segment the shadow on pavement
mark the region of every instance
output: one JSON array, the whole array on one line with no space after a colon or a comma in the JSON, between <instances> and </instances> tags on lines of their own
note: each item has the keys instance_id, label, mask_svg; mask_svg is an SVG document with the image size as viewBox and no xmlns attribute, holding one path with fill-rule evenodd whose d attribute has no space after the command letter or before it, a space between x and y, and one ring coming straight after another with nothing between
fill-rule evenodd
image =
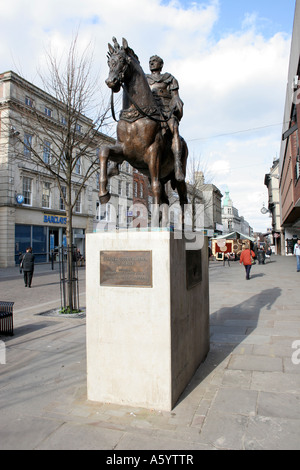
<instances>
[{"instance_id":1,"label":"shadow on pavement","mask_svg":"<svg viewBox=\"0 0 300 470\"><path fill-rule=\"evenodd\" d=\"M282 291L279 287L270 289L266 289L261 292L234 306L221 308L210 315L211 332L210 345L210 350L204 362L197 369L190 383L179 399L176 406L182 401L210 374L250 335L251 335L257 326L261 310L264 308L271 311L272 306L281 295ZM258 273L256 277L262 276Z\"/></svg>"}]
</instances>

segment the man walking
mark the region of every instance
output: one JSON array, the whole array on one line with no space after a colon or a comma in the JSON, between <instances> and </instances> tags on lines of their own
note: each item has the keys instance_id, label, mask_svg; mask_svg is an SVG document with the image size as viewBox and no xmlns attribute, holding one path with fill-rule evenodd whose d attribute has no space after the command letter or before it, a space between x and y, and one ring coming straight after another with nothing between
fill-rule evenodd
<instances>
[{"instance_id":1,"label":"man walking","mask_svg":"<svg viewBox=\"0 0 300 470\"><path fill-rule=\"evenodd\" d=\"M296 255L297 263L297 272L300 272L300 238L298 238L296 245L295 243L294 252L295 257Z\"/></svg>"},{"instance_id":2,"label":"man walking","mask_svg":"<svg viewBox=\"0 0 300 470\"><path fill-rule=\"evenodd\" d=\"M28 247L24 256L23 257L22 264L24 275L24 279L25 287L31 287L32 280L34 268L34 256L32 253L32 248Z\"/></svg>"}]
</instances>

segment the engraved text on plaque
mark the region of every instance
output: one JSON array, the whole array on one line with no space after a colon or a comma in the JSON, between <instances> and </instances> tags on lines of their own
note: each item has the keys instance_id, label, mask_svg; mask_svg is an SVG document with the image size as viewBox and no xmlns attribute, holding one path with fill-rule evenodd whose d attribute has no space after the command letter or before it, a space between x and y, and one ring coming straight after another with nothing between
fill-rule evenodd
<instances>
[{"instance_id":1,"label":"engraved text on plaque","mask_svg":"<svg viewBox=\"0 0 300 470\"><path fill-rule=\"evenodd\" d=\"M152 287L152 255L151 251L100 251L100 286L133 287Z\"/></svg>"}]
</instances>

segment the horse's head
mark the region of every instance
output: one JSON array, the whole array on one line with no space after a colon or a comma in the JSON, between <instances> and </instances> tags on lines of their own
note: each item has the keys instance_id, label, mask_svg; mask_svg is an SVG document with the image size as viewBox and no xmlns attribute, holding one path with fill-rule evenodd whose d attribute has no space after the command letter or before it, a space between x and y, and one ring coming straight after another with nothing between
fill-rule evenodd
<instances>
[{"instance_id":1,"label":"horse's head","mask_svg":"<svg viewBox=\"0 0 300 470\"><path fill-rule=\"evenodd\" d=\"M114 47L110 44L108 44L109 51L108 55L109 75L106 81L107 86L112 89L112 91L117 93L124 82L125 76L133 57L137 60L138 59L133 50L129 48L126 39L123 38L122 43L122 48L120 46L115 38L113 37Z\"/></svg>"}]
</instances>

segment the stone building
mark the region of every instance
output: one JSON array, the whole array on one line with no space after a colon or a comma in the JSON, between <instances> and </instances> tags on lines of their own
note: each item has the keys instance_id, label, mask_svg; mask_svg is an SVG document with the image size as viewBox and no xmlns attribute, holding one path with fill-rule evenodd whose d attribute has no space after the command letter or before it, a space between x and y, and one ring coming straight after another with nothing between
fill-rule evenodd
<instances>
[{"instance_id":1,"label":"stone building","mask_svg":"<svg viewBox=\"0 0 300 470\"><path fill-rule=\"evenodd\" d=\"M195 181L194 183L199 191L201 191L202 195L202 202L204 209L204 228L206 235L211 237L220 235L223 233L222 218L222 198L223 196L218 187L211 183L206 183L204 173L201 171L197 171L195 175Z\"/></svg>"},{"instance_id":2,"label":"stone building","mask_svg":"<svg viewBox=\"0 0 300 470\"><path fill-rule=\"evenodd\" d=\"M223 233L225 234L230 233L235 231L240 233L251 237L253 234L253 230L243 216L240 216L237 208L233 206L233 202L230 197L229 191L225 191L225 197L223 201L222 215Z\"/></svg>"},{"instance_id":3,"label":"stone building","mask_svg":"<svg viewBox=\"0 0 300 470\"><path fill-rule=\"evenodd\" d=\"M48 262L52 251L65 244L66 211L61 193L51 172L52 158L55 151L51 137L56 132L64 132L64 109L60 102L44 91L10 71L0 74L0 230L1 234L0 253L0 267L13 266L18 260L18 253L26 250L27 246L32 246L36 262ZM111 181L113 195L109 205L100 209L98 201L99 173L96 165L94 174L81 186L92 159L96 162L100 146L104 141L115 142L111 138L95 131L93 139L86 146L84 155L77 159L72 175L72 196L79 194L72 216L73 234L73 242L84 255L85 249L85 233L94 231L96 223L105 218L109 220L111 212L122 212L123 206L119 196L124 194L132 198L132 172L124 170L120 177L121 183L114 177ZM93 127L93 122L85 116L79 115L74 132L84 142L85 130ZM32 157L32 147L40 160ZM114 211L110 211L110 206L114 206ZM43 163L50 165L48 170ZM131 204L126 201L126 208ZM64 186L61 191L67 191Z\"/></svg>"},{"instance_id":4,"label":"stone building","mask_svg":"<svg viewBox=\"0 0 300 470\"><path fill-rule=\"evenodd\" d=\"M272 219L272 233L268 236L271 237L271 243L275 248L275 254L281 254L281 228L280 205L279 182L279 160L275 159L269 173L265 175L265 179L264 183L268 190L268 208L269 214ZM264 212L264 209L261 210Z\"/></svg>"},{"instance_id":5,"label":"stone building","mask_svg":"<svg viewBox=\"0 0 300 470\"><path fill-rule=\"evenodd\" d=\"M281 148L279 164L280 188L281 222L282 229L281 236L281 250L282 254L292 255L296 241L300 236L300 160L299 137L300 109L300 4L299 0L296 0L296 6L290 56L287 85L286 97L284 111Z\"/></svg>"}]
</instances>

